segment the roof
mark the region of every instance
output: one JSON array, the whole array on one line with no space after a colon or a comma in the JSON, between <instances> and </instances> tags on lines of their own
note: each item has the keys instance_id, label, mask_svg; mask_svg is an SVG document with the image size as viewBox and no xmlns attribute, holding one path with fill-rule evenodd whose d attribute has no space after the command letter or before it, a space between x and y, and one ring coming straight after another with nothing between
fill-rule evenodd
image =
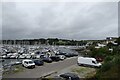
<instances>
[{"instance_id":1,"label":"roof","mask_svg":"<svg viewBox=\"0 0 120 80\"><path fill-rule=\"evenodd\" d=\"M75 74L73 73L63 73L65 74L61 74L60 76L64 75L65 76L75 77L79 77Z\"/></svg>"},{"instance_id":2,"label":"roof","mask_svg":"<svg viewBox=\"0 0 120 80\"><path fill-rule=\"evenodd\" d=\"M97 60L95 58L87 57L77 57L80 58L88 59Z\"/></svg>"},{"instance_id":3,"label":"roof","mask_svg":"<svg viewBox=\"0 0 120 80\"><path fill-rule=\"evenodd\" d=\"M26 60L22 60L25 61L33 61L29 59L24 59Z\"/></svg>"}]
</instances>

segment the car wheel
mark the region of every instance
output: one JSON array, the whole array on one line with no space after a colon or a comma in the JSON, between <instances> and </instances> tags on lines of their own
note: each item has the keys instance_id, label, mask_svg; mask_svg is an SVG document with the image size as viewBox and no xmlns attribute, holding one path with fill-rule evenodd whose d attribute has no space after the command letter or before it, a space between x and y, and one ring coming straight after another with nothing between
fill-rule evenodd
<instances>
[{"instance_id":1,"label":"car wheel","mask_svg":"<svg viewBox=\"0 0 120 80\"><path fill-rule=\"evenodd\" d=\"M83 64L76 63L79 65L77 66L83 66Z\"/></svg>"},{"instance_id":2,"label":"car wheel","mask_svg":"<svg viewBox=\"0 0 120 80\"><path fill-rule=\"evenodd\" d=\"M23 64L21 65L24 67L25 67Z\"/></svg>"}]
</instances>

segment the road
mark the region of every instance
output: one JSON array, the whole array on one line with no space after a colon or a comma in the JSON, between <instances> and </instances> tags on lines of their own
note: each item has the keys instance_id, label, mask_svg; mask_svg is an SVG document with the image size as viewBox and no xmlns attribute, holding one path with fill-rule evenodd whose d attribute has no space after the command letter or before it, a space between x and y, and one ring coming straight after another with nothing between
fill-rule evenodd
<instances>
[{"instance_id":1,"label":"road","mask_svg":"<svg viewBox=\"0 0 120 80\"><path fill-rule=\"evenodd\" d=\"M4 75L3 78L38 78L42 76L55 71L55 72L58 71L59 71L66 68L71 66L77 64L77 58L76 57L72 57L72 58L65 59L64 61L55 62L51 63L47 63L42 66L36 66L36 68L32 69L27 69L23 72L21 72L14 74Z\"/></svg>"}]
</instances>

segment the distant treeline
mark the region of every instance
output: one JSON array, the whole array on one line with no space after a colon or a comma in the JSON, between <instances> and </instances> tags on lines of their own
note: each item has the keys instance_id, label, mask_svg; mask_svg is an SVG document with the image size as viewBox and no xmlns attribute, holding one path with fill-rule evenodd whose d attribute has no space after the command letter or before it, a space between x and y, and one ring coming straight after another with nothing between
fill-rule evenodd
<instances>
[{"instance_id":1,"label":"distant treeline","mask_svg":"<svg viewBox=\"0 0 120 80\"><path fill-rule=\"evenodd\" d=\"M24 45L42 45L40 44L47 45L68 45L77 46L75 45L80 46L85 45L89 42L98 43L105 42L105 41L110 39L98 40L79 40L81 41L75 40L62 39L54 38L49 38L47 39L42 38L38 39L30 39L16 40L2 40L1 43L4 44L10 44L15 45L13 44ZM120 36L119 38L115 38L115 39L113 37L113 40L116 40L116 41L120 46Z\"/></svg>"},{"instance_id":2,"label":"distant treeline","mask_svg":"<svg viewBox=\"0 0 120 80\"><path fill-rule=\"evenodd\" d=\"M118 45L120 45L120 36L117 40Z\"/></svg>"},{"instance_id":3,"label":"distant treeline","mask_svg":"<svg viewBox=\"0 0 120 80\"><path fill-rule=\"evenodd\" d=\"M31 39L17 40L2 40L2 44L8 44L15 45L13 44L27 45L39 45L43 44L48 45L71 45L76 46L74 45L80 46L88 44L87 43L87 41L83 40L80 41L74 40L61 39L55 38L50 38L46 39L43 38L39 39Z\"/></svg>"}]
</instances>

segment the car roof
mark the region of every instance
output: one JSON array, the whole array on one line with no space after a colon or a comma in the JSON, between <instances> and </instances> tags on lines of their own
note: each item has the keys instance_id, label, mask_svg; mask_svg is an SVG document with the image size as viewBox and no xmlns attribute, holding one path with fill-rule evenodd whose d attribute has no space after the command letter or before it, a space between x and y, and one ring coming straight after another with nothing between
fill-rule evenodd
<instances>
[{"instance_id":1,"label":"car roof","mask_svg":"<svg viewBox=\"0 0 120 80\"><path fill-rule=\"evenodd\" d=\"M95 58L87 57L77 57L80 58L86 59L97 60Z\"/></svg>"},{"instance_id":2,"label":"car roof","mask_svg":"<svg viewBox=\"0 0 120 80\"><path fill-rule=\"evenodd\" d=\"M26 59L24 60L22 61L31 61L33 60Z\"/></svg>"},{"instance_id":3,"label":"car roof","mask_svg":"<svg viewBox=\"0 0 120 80\"><path fill-rule=\"evenodd\" d=\"M61 74L60 76L64 76L73 77L78 77L76 74L72 73L63 73L65 74Z\"/></svg>"},{"instance_id":4,"label":"car roof","mask_svg":"<svg viewBox=\"0 0 120 80\"><path fill-rule=\"evenodd\" d=\"M42 61L42 59L34 59L34 61Z\"/></svg>"}]
</instances>

